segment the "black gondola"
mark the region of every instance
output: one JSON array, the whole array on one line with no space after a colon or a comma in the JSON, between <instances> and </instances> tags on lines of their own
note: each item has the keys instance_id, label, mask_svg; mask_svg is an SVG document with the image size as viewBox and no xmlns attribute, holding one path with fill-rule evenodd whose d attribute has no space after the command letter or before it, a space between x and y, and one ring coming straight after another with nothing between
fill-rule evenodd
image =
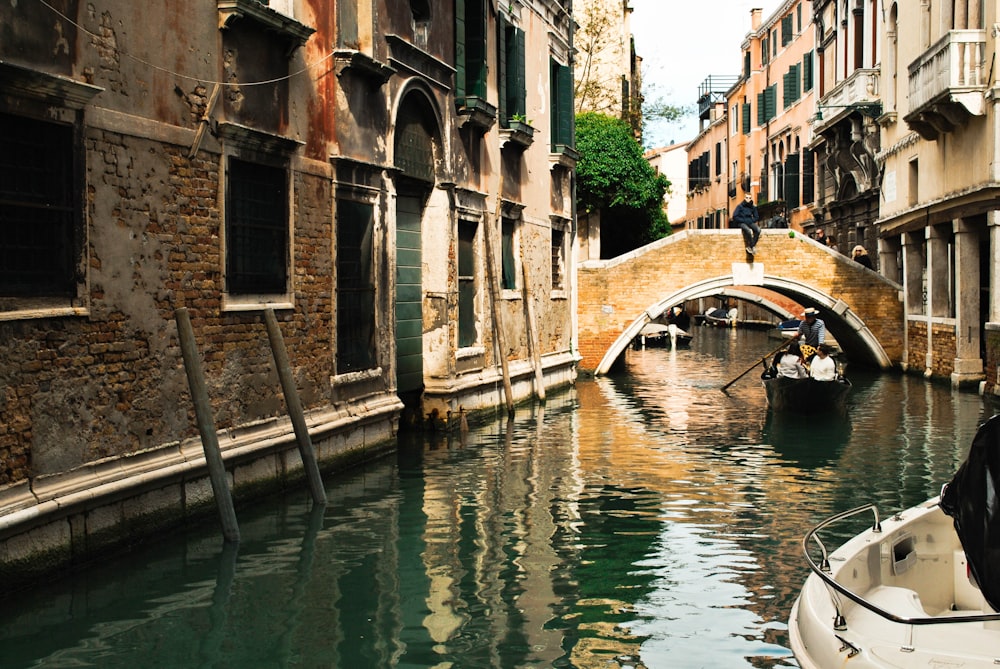
<instances>
[{"instance_id":1,"label":"black gondola","mask_svg":"<svg viewBox=\"0 0 1000 669\"><path fill-rule=\"evenodd\" d=\"M774 410L802 413L817 413L838 411L843 412L846 408L846 400L851 388L850 380L841 377L833 381L818 381L812 378L796 379L764 373L761 377L766 394L768 405Z\"/></svg>"}]
</instances>

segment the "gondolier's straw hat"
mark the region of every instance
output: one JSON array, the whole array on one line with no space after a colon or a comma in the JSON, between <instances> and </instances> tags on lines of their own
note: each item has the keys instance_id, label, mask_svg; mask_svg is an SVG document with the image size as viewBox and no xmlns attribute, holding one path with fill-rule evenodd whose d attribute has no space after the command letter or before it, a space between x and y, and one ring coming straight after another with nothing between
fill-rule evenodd
<instances>
[{"instance_id":1,"label":"gondolier's straw hat","mask_svg":"<svg viewBox=\"0 0 1000 669\"><path fill-rule=\"evenodd\" d=\"M804 310L803 316L806 318L818 316L819 313L817 309L811 307L809 307Z\"/></svg>"}]
</instances>

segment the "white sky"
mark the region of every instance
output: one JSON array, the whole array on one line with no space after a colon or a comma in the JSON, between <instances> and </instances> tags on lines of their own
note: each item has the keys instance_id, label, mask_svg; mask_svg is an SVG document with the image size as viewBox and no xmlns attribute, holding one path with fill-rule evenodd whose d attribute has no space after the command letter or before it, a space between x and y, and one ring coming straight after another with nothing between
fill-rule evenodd
<instances>
[{"instance_id":1,"label":"white sky","mask_svg":"<svg viewBox=\"0 0 1000 669\"><path fill-rule=\"evenodd\" d=\"M742 67L741 43L750 30L750 10L759 6L762 10L762 20L766 20L782 4L782 0L631 0L632 11L631 26L637 53L643 60L642 70L644 94L648 100L659 99L691 110L682 124L651 123L647 126L644 142L648 149L691 140L698 132L697 109L698 86L710 75L739 75Z\"/></svg>"}]
</instances>

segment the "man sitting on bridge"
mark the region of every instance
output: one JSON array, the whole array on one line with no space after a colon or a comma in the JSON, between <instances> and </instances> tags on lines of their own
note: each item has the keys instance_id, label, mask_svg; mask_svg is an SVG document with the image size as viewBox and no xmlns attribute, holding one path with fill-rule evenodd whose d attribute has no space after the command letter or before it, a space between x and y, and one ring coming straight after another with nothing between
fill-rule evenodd
<instances>
[{"instance_id":1,"label":"man sitting on bridge","mask_svg":"<svg viewBox=\"0 0 1000 669\"><path fill-rule=\"evenodd\" d=\"M739 204L734 211L732 221L741 228L746 246L746 251L751 255L755 255L755 247L760 235L760 229L758 223L760 217L757 207L754 205L751 193L747 192L744 197L744 201Z\"/></svg>"}]
</instances>

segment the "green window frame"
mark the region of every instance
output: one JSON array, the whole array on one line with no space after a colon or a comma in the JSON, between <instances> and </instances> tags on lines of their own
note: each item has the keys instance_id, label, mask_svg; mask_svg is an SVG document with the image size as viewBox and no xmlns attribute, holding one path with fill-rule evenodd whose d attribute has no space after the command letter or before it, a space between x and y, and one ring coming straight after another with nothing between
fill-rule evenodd
<instances>
[{"instance_id":1,"label":"green window frame","mask_svg":"<svg viewBox=\"0 0 1000 669\"><path fill-rule=\"evenodd\" d=\"M814 85L813 77L814 59L814 52L812 50L803 55L803 60L801 64L802 68L802 88L803 92L812 90Z\"/></svg>"},{"instance_id":2,"label":"green window frame","mask_svg":"<svg viewBox=\"0 0 1000 669\"><path fill-rule=\"evenodd\" d=\"M551 140L553 153L559 153L565 147L573 147L575 143L574 137L573 94L573 81L571 68L550 58L550 105L552 122L551 127Z\"/></svg>"},{"instance_id":3,"label":"green window frame","mask_svg":"<svg viewBox=\"0 0 1000 669\"><path fill-rule=\"evenodd\" d=\"M455 87L456 99L461 106L469 98L487 99L486 4L484 0L455 0L455 54L456 64Z\"/></svg>"},{"instance_id":4,"label":"green window frame","mask_svg":"<svg viewBox=\"0 0 1000 669\"><path fill-rule=\"evenodd\" d=\"M501 227L501 288L505 290L517 290L517 280L516 242L517 220L504 216L502 220Z\"/></svg>"},{"instance_id":5,"label":"green window frame","mask_svg":"<svg viewBox=\"0 0 1000 669\"><path fill-rule=\"evenodd\" d=\"M475 345L478 340L478 318L476 308L478 295L476 241L478 225L476 221L460 220L458 224L458 251L457 255L458 283L458 347L467 347Z\"/></svg>"}]
</instances>

